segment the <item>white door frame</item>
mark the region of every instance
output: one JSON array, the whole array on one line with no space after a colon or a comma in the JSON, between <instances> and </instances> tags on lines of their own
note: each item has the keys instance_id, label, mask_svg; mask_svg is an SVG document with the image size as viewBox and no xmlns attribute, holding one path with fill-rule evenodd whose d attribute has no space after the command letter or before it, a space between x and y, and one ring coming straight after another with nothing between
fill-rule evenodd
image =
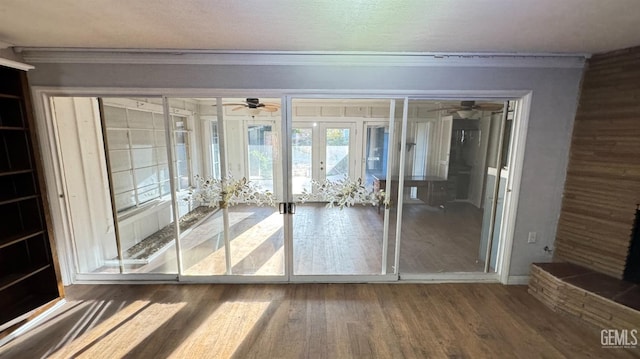
<instances>
[{"instance_id":1,"label":"white door frame","mask_svg":"<svg viewBox=\"0 0 640 359\"><path fill-rule=\"evenodd\" d=\"M386 99L413 98L441 100L462 98L484 100L518 100L514 137L511 144L512 164L508 181L504 215L506 219L500 231L502 245L498 252L497 273L477 277L463 273L435 274L413 278L403 275L403 279L419 281L475 281L494 278L505 284L512 282L509 271L513 247L513 239L525 148L532 93L528 90L495 90L483 91L471 90L445 91L351 90L266 90L179 89L173 88L141 88L61 87L33 86L31 89L38 134L38 139L42 152L45 180L48 191L54 237L56 241L63 282L65 285L84 282L99 283L126 280L153 280L174 282L178 279L176 275L131 274L114 276L110 279L106 276L77 275L73 260L73 248L75 239L71 230L72 223L68 209L68 204L64 196L65 177L61 164L60 152L57 143L58 139L48 98L58 96L81 97L107 97L111 96L126 97L239 97L249 92L265 97L283 97L282 108L287 118L291 118L290 104L285 103L285 98L382 98ZM293 277L288 274L281 278L235 276L226 278L217 277L197 278L207 282L244 282L299 281L303 278ZM310 281L325 281L325 279L352 281L359 281L358 277L352 278L321 278L306 278ZM283 178L287 191L291 190L289 180ZM285 231L291 231L289 220L285 220ZM290 158L289 150L283 154L283 158ZM287 121L283 121L283 129L287 128ZM361 277L362 281L371 281L366 277ZM290 237L290 233L285 233L285 238ZM283 135L283 143L288 142ZM381 279L377 276L370 279Z\"/></svg>"},{"instance_id":2,"label":"white door frame","mask_svg":"<svg viewBox=\"0 0 640 359\"><path fill-rule=\"evenodd\" d=\"M318 126L314 126L314 130L316 130L318 134L318 141L314 149L317 149L318 156L314 165L320 167L320 171L316 171L317 175L317 180L321 182L326 180L327 166L327 142L326 131L329 129L349 129L349 139L348 154L349 158L348 163L348 170L347 177L353 180L357 173L356 168L357 156L356 152L358 148L356 144L356 124L353 122L320 122Z\"/></svg>"}]
</instances>

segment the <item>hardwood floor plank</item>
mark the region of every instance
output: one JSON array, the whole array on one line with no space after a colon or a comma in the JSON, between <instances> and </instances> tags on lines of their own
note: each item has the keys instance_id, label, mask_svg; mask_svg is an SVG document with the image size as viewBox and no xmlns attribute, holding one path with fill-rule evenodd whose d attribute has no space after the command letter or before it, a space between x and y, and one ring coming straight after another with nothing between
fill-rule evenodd
<instances>
[{"instance_id":1,"label":"hardwood floor plank","mask_svg":"<svg viewBox=\"0 0 640 359\"><path fill-rule=\"evenodd\" d=\"M356 206L341 210L337 208L326 209L323 203L309 203L299 206L293 220L293 270L296 275L373 275L382 273L382 262L383 217L374 207ZM400 268L403 273L483 272L483 265L479 255L482 220L482 210L468 203L448 203L446 211L420 204L404 205ZM240 206L235 206L230 214L231 253L232 273L239 275L282 275L284 271L283 249L284 241L282 217L269 207ZM220 213L216 213L195 227L181 240L184 274L196 276L203 275L225 275L225 251L221 233L222 221ZM138 273L177 273L175 246L169 245L162 253L148 264L140 265L128 270ZM388 272L392 272L395 247L395 211L391 211L390 235L388 246ZM104 267L98 271L113 272L118 271L115 267Z\"/></svg>"},{"instance_id":2,"label":"hardwood floor plank","mask_svg":"<svg viewBox=\"0 0 640 359\"><path fill-rule=\"evenodd\" d=\"M599 329L553 312L527 293L526 287L494 284L339 284L225 285L190 284L186 285L75 285L67 288L67 303L44 322L0 348L0 358L333 358L640 358L640 349L610 349L601 347Z\"/></svg>"}]
</instances>

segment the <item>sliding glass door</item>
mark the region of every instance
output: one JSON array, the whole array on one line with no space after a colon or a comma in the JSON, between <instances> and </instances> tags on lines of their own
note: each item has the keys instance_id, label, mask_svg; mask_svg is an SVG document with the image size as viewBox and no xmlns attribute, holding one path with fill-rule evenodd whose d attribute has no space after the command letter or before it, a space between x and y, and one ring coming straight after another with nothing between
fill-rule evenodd
<instances>
[{"instance_id":1,"label":"sliding glass door","mask_svg":"<svg viewBox=\"0 0 640 359\"><path fill-rule=\"evenodd\" d=\"M506 151L509 147L512 115L504 106L503 102L452 101L430 108L431 101L409 100L408 138L414 145L408 149L405 172L406 184L410 193L403 205L400 270L406 278L419 278L423 275L447 273L476 273L495 272L502 216L502 208L508 170L508 155Z\"/></svg>"},{"instance_id":2,"label":"sliding glass door","mask_svg":"<svg viewBox=\"0 0 640 359\"><path fill-rule=\"evenodd\" d=\"M154 98L51 98L56 131L73 135L79 141L59 141L66 177L64 182L74 246L74 259L78 275L121 276L199 281L229 280L316 281L419 279L441 274L492 273L500 270L506 190L510 174L514 103L474 101L367 98Z\"/></svg>"},{"instance_id":3,"label":"sliding glass door","mask_svg":"<svg viewBox=\"0 0 640 359\"><path fill-rule=\"evenodd\" d=\"M396 151L392 151L400 142L398 137L390 136L390 129L396 126L395 110L401 112L402 101L383 99L295 99L291 100L292 119L290 180L296 209L292 217L293 276L303 281L305 277L324 277L337 279L341 277L394 275L392 266L387 266L388 248L395 249L393 243L389 243L390 229L395 219L391 214L386 198L393 196L381 182L397 168ZM377 156L377 162L366 165L366 156ZM366 140L361 133L370 132L370 138ZM372 119L377 125L372 128Z\"/></svg>"},{"instance_id":4,"label":"sliding glass door","mask_svg":"<svg viewBox=\"0 0 640 359\"><path fill-rule=\"evenodd\" d=\"M284 192L282 182L282 147L280 99L256 98L244 98L196 99L173 99L169 102L187 101L195 103L198 110L200 127L208 129L202 142L207 145L197 147L202 159L208 159L209 163L199 167L210 172L194 172L190 188L183 198L195 212L205 214L195 219L191 232L181 235L182 274L186 277L235 276L267 276L285 278L283 218L276 205L282 201Z\"/></svg>"}]
</instances>

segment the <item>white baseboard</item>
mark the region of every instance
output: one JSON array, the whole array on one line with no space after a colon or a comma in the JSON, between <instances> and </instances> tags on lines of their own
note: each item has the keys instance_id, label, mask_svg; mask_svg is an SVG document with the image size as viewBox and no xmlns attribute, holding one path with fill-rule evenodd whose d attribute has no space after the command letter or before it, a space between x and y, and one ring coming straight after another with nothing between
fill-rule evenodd
<instances>
[{"instance_id":1,"label":"white baseboard","mask_svg":"<svg viewBox=\"0 0 640 359\"><path fill-rule=\"evenodd\" d=\"M523 275L525 276L509 276L506 284L509 285L527 285L529 281L529 276L527 275Z\"/></svg>"}]
</instances>

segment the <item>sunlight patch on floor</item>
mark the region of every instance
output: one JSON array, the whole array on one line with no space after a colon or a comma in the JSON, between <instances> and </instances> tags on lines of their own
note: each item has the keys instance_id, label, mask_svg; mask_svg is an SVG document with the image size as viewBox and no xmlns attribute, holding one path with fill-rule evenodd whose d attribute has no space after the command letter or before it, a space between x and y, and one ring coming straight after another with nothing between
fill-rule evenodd
<instances>
[{"instance_id":1,"label":"sunlight patch on floor","mask_svg":"<svg viewBox=\"0 0 640 359\"><path fill-rule=\"evenodd\" d=\"M195 329L168 357L173 358L190 358L194 357L211 358L231 358L235 352L249 336L270 305L270 301L256 302L233 301L224 302Z\"/></svg>"},{"instance_id":2,"label":"sunlight patch on floor","mask_svg":"<svg viewBox=\"0 0 640 359\"><path fill-rule=\"evenodd\" d=\"M58 351L52 354L49 358L66 358L75 357L98 358L112 358L125 357L127 353L151 335L160 327L182 309L187 303L156 303L152 304L148 301L135 301L94 327L92 323L88 323L92 328ZM120 346L112 346L114 342L127 344ZM100 318L94 318L96 322Z\"/></svg>"},{"instance_id":3,"label":"sunlight patch on floor","mask_svg":"<svg viewBox=\"0 0 640 359\"><path fill-rule=\"evenodd\" d=\"M284 274L284 247L280 247L255 273L255 275L265 275Z\"/></svg>"},{"instance_id":4,"label":"sunlight patch on floor","mask_svg":"<svg viewBox=\"0 0 640 359\"><path fill-rule=\"evenodd\" d=\"M249 229L235 237L231 242L231 262L232 266L238 264L248 256L266 240L267 240L279 230L283 227L282 215L275 211L274 213ZM218 249L196 264L185 270L185 275L221 275L225 273L225 249L223 247ZM280 273L271 273L275 275Z\"/></svg>"}]
</instances>

